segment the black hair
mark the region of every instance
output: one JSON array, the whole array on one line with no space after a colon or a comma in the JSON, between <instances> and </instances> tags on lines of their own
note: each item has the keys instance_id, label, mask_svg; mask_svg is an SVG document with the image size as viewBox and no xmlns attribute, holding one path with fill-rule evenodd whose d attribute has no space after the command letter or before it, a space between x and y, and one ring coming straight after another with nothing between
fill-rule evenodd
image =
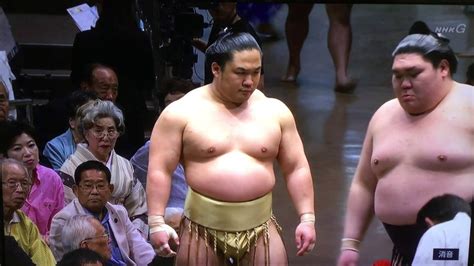
<instances>
[{"instance_id":1,"label":"black hair","mask_svg":"<svg viewBox=\"0 0 474 266\"><path fill-rule=\"evenodd\" d=\"M117 76L117 72L115 68L109 65L102 63L94 62L96 63L90 63L85 65L83 69L82 78L81 82L85 82L89 84L92 84L93 80L93 74L96 69L100 68L109 69L113 71Z\"/></svg>"},{"instance_id":2,"label":"black hair","mask_svg":"<svg viewBox=\"0 0 474 266\"><path fill-rule=\"evenodd\" d=\"M90 249L84 248L80 248L67 253L66 253L58 263L57 266L80 266L84 265L88 263L95 263L99 262L103 265L105 265L105 263L102 257L96 252Z\"/></svg>"},{"instance_id":3,"label":"black hair","mask_svg":"<svg viewBox=\"0 0 474 266\"><path fill-rule=\"evenodd\" d=\"M417 224L421 226L427 227L425 223L425 218L429 218L437 223L439 223L451 220L455 217L457 213L462 212L467 213L470 217L472 212L469 203L462 198L458 196L451 194L442 194L444 195L434 197L425 204L419 211L417 215Z\"/></svg>"},{"instance_id":4,"label":"black hair","mask_svg":"<svg viewBox=\"0 0 474 266\"><path fill-rule=\"evenodd\" d=\"M471 82L471 86L472 85L474 84L474 63L473 63L469 65L466 73L467 82Z\"/></svg>"},{"instance_id":5,"label":"black hair","mask_svg":"<svg viewBox=\"0 0 474 266\"><path fill-rule=\"evenodd\" d=\"M80 164L76 169L74 173L74 177L76 185L79 185L80 182L82 177L82 173L88 170L96 170L105 173L107 181L108 181L109 185L111 181L111 173L109 169L101 162L94 160L90 160Z\"/></svg>"},{"instance_id":6,"label":"black hair","mask_svg":"<svg viewBox=\"0 0 474 266\"><path fill-rule=\"evenodd\" d=\"M7 152L13 145L15 141L18 137L24 133L30 136L36 143L36 134L34 128L28 124L23 122L17 121L3 121L0 125L0 153L7 157Z\"/></svg>"},{"instance_id":7,"label":"black hair","mask_svg":"<svg viewBox=\"0 0 474 266\"><path fill-rule=\"evenodd\" d=\"M430 61L434 68L438 68L440 63L443 59L448 61L451 76L457 71L458 61L453 51L449 45L449 39L438 33L431 31L425 22L417 21L411 27L409 31L409 35L402 39L391 55L394 57L399 54L408 53L417 53L421 55L426 59Z\"/></svg>"},{"instance_id":8,"label":"black hair","mask_svg":"<svg viewBox=\"0 0 474 266\"><path fill-rule=\"evenodd\" d=\"M226 63L232 60L234 52L238 52L246 50L251 50L256 49L262 54L261 48L255 39L251 34L244 32L238 33L228 32L224 32L218 37L216 41L207 48L205 54L205 67L210 69L213 62L216 62L223 70Z\"/></svg>"},{"instance_id":9,"label":"black hair","mask_svg":"<svg viewBox=\"0 0 474 266\"><path fill-rule=\"evenodd\" d=\"M90 91L77 90L72 92L69 96L67 100L68 104L67 108L67 112L68 118L73 119L76 115L77 109L84 104L91 100L95 100L98 99L96 94L95 93Z\"/></svg>"}]
</instances>

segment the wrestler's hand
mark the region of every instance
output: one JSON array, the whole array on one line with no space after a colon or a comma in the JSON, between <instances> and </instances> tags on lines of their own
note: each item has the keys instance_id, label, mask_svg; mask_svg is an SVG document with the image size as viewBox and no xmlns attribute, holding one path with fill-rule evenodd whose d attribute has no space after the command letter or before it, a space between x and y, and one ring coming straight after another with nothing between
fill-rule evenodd
<instances>
[{"instance_id":1,"label":"wrestler's hand","mask_svg":"<svg viewBox=\"0 0 474 266\"><path fill-rule=\"evenodd\" d=\"M359 253L355 251L351 250L343 250L340 255L339 257L337 266L357 266L358 264L359 257Z\"/></svg>"},{"instance_id":2,"label":"wrestler's hand","mask_svg":"<svg viewBox=\"0 0 474 266\"><path fill-rule=\"evenodd\" d=\"M295 237L297 249L297 256L302 256L309 252L313 250L316 240L316 233L314 223L314 214L312 214L312 219L305 219L302 215L300 224L297 227L295 233Z\"/></svg>"},{"instance_id":3,"label":"wrestler's hand","mask_svg":"<svg viewBox=\"0 0 474 266\"><path fill-rule=\"evenodd\" d=\"M175 230L168 225L164 223L164 219L163 216L155 216L153 217L149 217L150 233L150 237L151 243L154 247L157 254L162 257L171 257L176 255L176 252L171 249L170 244L170 238L172 242L171 244L179 245L179 238Z\"/></svg>"}]
</instances>

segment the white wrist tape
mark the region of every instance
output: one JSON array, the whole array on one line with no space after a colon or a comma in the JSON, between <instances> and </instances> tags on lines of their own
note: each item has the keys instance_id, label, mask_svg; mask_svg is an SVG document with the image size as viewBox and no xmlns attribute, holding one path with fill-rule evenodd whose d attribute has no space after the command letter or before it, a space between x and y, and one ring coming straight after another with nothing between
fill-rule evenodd
<instances>
[{"instance_id":1,"label":"white wrist tape","mask_svg":"<svg viewBox=\"0 0 474 266\"><path fill-rule=\"evenodd\" d=\"M359 252L360 240L355 239L351 238L343 238L341 241L341 251L346 250L353 250L351 251Z\"/></svg>"},{"instance_id":2,"label":"white wrist tape","mask_svg":"<svg viewBox=\"0 0 474 266\"><path fill-rule=\"evenodd\" d=\"M157 232L163 232L163 231L167 233L169 237L173 238L177 238L178 236L175 230L164 222L164 216L162 215L154 215L148 217L148 224L150 229L149 231L150 235Z\"/></svg>"},{"instance_id":3,"label":"white wrist tape","mask_svg":"<svg viewBox=\"0 0 474 266\"><path fill-rule=\"evenodd\" d=\"M300 223L313 223L314 225L315 221L315 214L313 213L305 213L300 216Z\"/></svg>"}]
</instances>

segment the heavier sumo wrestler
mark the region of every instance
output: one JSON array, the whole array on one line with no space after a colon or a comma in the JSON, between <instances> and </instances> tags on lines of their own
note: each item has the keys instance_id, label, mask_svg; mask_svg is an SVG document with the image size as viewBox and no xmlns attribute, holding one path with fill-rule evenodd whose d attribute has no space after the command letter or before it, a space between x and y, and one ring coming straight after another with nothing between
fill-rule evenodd
<instances>
[{"instance_id":1,"label":"heavier sumo wrestler","mask_svg":"<svg viewBox=\"0 0 474 266\"><path fill-rule=\"evenodd\" d=\"M349 194L344 234L338 266L358 265L358 246L374 213L383 223L394 244L392 259L392 265L411 265L418 242L424 231L416 226L416 219L419 209L433 197L448 193L457 195L469 202L473 202L474 192L474 126L472 114L474 113L474 87L458 83L451 78L457 67L457 61L447 39L429 31L410 34L401 41L393 52L392 83L396 98L387 102L378 109L369 123L360 159Z\"/></svg>"},{"instance_id":2,"label":"heavier sumo wrestler","mask_svg":"<svg viewBox=\"0 0 474 266\"><path fill-rule=\"evenodd\" d=\"M310 170L292 114L282 102L268 98L256 88L259 81L262 64L262 52L254 38L248 33L226 33L206 50L206 59L210 64L214 78L211 84L193 90L179 100L169 105L160 116L153 130L151 140L147 192L149 211L150 238L160 256L171 256L175 253L168 244L178 244L176 265L224 265L236 263L243 265L288 265L287 256L276 220L272 213L272 190L275 184L273 164L277 159L284 175L290 196L301 219L295 233L298 255L303 255L313 249L316 240L313 185ZM170 176L180 160L183 164L189 189L179 236L163 222L163 216L170 190Z\"/></svg>"}]
</instances>

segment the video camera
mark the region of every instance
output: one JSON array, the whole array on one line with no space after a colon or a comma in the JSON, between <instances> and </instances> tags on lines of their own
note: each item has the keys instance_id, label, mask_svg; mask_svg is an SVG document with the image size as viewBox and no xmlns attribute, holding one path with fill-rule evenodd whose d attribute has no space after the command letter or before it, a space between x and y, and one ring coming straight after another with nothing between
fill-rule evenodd
<instances>
[{"instance_id":1,"label":"video camera","mask_svg":"<svg viewBox=\"0 0 474 266\"><path fill-rule=\"evenodd\" d=\"M204 20L203 16L197 13L195 8L204 9L209 9L217 6L218 2L210 1L165 0L163 1L157 1L158 7L158 27L157 27L159 38L159 45L157 46L165 64L171 68L173 76L187 79L191 79L193 72L193 66L197 61L197 56L194 51L191 41L195 38L200 38L203 34L203 29L209 26Z\"/></svg>"}]
</instances>

